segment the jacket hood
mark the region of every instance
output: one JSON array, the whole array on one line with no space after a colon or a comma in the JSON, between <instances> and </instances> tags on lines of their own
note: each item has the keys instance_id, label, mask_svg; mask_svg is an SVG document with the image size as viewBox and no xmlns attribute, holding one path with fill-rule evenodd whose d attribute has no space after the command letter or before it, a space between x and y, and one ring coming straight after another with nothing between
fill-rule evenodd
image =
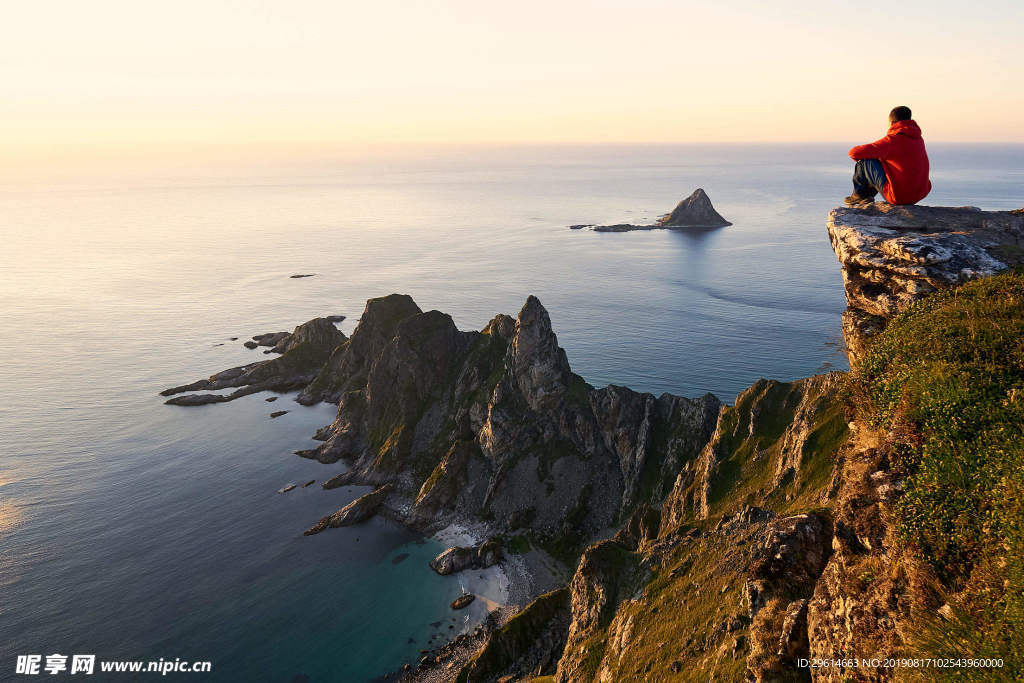
<instances>
[{"instance_id":1,"label":"jacket hood","mask_svg":"<svg viewBox=\"0 0 1024 683\"><path fill-rule=\"evenodd\" d=\"M921 138L922 134L921 130L917 123L912 119L910 120L898 121L891 124L887 135L903 135L914 138Z\"/></svg>"}]
</instances>

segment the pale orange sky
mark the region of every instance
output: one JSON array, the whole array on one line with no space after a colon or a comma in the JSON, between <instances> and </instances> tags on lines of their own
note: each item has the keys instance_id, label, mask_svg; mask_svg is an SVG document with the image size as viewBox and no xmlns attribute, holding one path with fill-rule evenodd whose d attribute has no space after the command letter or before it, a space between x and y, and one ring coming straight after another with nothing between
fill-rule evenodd
<instances>
[{"instance_id":1,"label":"pale orange sky","mask_svg":"<svg viewBox=\"0 0 1024 683\"><path fill-rule=\"evenodd\" d=\"M562 1L495 3L464 0L259 1L180 0L171 4L132 0L40 1L9 6L0 27L0 81L3 85L4 122L0 142L10 153L152 143L338 142L342 143L479 142L867 141L882 135L889 107L911 105L928 141L1024 141L1024 77L1019 32L1024 22L1024 1L868 3L788 2Z\"/></svg>"}]
</instances>

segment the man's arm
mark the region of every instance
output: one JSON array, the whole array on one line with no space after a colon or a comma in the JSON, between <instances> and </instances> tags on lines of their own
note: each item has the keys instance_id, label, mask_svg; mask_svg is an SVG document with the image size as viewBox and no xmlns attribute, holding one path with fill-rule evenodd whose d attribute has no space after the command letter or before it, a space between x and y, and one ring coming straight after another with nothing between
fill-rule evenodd
<instances>
[{"instance_id":1,"label":"man's arm","mask_svg":"<svg viewBox=\"0 0 1024 683\"><path fill-rule=\"evenodd\" d=\"M884 160L888 156L891 146L891 139L887 136L872 143L856 146L850 149L849 154L850 158L855 160L872 159Z\"/></svg>"}]
</instances>

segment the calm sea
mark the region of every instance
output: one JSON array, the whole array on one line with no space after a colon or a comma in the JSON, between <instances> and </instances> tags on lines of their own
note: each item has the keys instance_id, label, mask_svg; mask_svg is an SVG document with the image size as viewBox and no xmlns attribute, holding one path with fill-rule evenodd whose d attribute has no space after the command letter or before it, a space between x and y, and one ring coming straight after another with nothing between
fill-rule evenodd
<instances>
[{"instance_id":1,"label":"calm sea","mask_svg":"<svg viewBox=\"0 0 1024 683\"><path fill-rule=\"evenodd\" d=\"M480 328L498 311L514 315L530 293L544 302L574 369L594 385L617 383L648 391L695 395L711 391L728 401L759 377L792 379L844 366L840 336L841 278L824 229L825 216L849 191L846 146L733 146L486 147L389 151L373 155L326 151L213 163L153 163L144 169L0 186L0 332L5 358L0 371L0 679L13 678L16 654L96 654L99 659L212 660L214 674L186 680L289 681L302 672L314 682L368 679L415 657L434 632L454 633L481 618L452 623L447 603L460 592L458 577L437 577L425 564L442 547L382 520L306 538L301 530L360 494L358 487L325 492L317 485L278 496L276 489L341 471L292 456L333 413L331 406L299 407L288 395L269 405L260 394L228 404L191 409L164 406L158 390L260 357L239 344L253 334L286 329L318 315L346 314L342 329L350 333L367 298L394 292L410 293L422 308L449 312L461 328ZM927 203L1004 209L1024 206L1024 146L932 146L934 190ZM650 222L700 186L733 227L699 234L660 231L611 234L567 230L570 223ZM267 413L280 408L292 412L271 421Z\"/></svg>"}]
</instances>

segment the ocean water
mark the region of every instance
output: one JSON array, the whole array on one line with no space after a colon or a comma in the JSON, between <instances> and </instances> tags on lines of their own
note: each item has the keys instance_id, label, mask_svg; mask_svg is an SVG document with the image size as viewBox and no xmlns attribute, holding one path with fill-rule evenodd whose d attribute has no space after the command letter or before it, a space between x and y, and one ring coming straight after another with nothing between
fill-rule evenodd
<instances>
[{"instance_id":1,"label":"ocean water","mask_svg":"<svg viewBox=\"0 0 1024 683\"><path fill-rule=\"evenodd\" d=\"M318 482L342 470L292 456L333 414L333 406L300 407L284 395L271 405L259 394L227 404L193 408L164 406L158 391L263 356L240 346L252 334L286 329L318 315L347 314L341 328L350 334L367 297L407 292L425 309L445 310L463 329L480 328L498 311L514 315L530 293L543 301L575 371L597 386L609 383L691 396L711 391L728 401L759 377L791 379L845 366L840 337L841 277L824 229L825 214L850 191L845 146L692 146L416 148L355 154L342 150L249 156L210 163L153 160L143 168L0 185L0 333L5 359L0 371L0 680L12 679L16 654L96 654L98 659L211 660L213 673L184 680L289 681L302 672L313 682L368 680L417 657L433 633L454 633L479 622L482 605L465 621L446 606L461 591L458 577L437 577L425 563L444 546L382 520L306 538L301 531L367 489L321 490ZM1004 209L1024 206L1024 146L931 146L934 191L925 203ZM609 234L567 230L571 223L649 222L701 186L733 227L698 233L658 231ZM318 484L279 496L277 488L311 479ZM271 421L271 410L291 410Z\"/></svg>"}]
</instances>

